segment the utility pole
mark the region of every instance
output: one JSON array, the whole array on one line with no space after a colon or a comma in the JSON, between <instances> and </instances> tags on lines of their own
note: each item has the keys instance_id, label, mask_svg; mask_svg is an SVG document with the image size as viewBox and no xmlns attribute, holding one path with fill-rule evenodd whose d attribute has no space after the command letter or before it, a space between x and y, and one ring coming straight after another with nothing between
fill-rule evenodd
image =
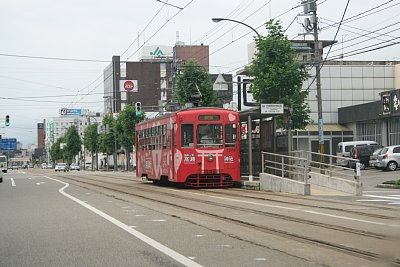
<instances>
[{"instance_id":1,"label":"utility pole","mask_svg":"<svg viewBox=\"0 0 400 267\"><path fill-rule=\"evenodd\" d=\"M320 44L318 38L318 28L317 5L317 0L306 0L301 2L303 6L305 14L311 17L306 19L305 27L307 32L313 35L314 39L314 63L316 71L316 78L315 76L317 95L318 121L318 136L319 148L321 168L322 170L324 167L324 158L323 154L325 153L324 148L324 134L323 127L322 104L321 84L320 71L321 65ZM307 26L310 25L311 29Z\"/></svg>"}]
</instances>

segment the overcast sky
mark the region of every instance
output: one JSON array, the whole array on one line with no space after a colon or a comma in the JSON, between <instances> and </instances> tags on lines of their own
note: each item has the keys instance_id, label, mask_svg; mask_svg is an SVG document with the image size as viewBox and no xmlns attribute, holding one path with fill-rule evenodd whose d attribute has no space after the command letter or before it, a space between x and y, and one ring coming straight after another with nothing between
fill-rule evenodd
<instances>
[{"instance_id":1,"label":"overcast sky","mask_svg":"<svg viewBox=\"0 0 400 267\"><path fill-rule=\"evenodd\" d=\"M113 55L121 55L121 60L135 61L139 59L140 47L144 45L174 45L179 31L179 40L189 44L204 44L210 46L210 72L235 73L238 68L247 64L247 45L252 41L254 33L244 26L230 22L221 22L217 24L210 20L214 17L222 17L242 21L257 29L260 34L264 35L268 33L262 25L271 18L280 19L289 39L302 39L297 35L303 31L301 24L305 17L294 18L303 11L297 0L222 0L218 1L202 0L168 0L169 4L184 8L179 9L154 0L137 1L117 0L112 1L98 0L35 0L2 0L0 4L0 120L4 120L5 115L10 114L12 126L0 129L3 137L15 137L25 145L37 143L36 125L45 118L59 116L59 109L64 107L84 108L103 113L103 93L102 72L109 63L66 60L60 59L85 59L99 61L109 61ZM381 43L368 49L378 48L391 42L399 42L400 30L400 0L351 0L344 18L353 18L344 22L336 38L339 43L333 47L330 56L338 56L343 52L358 53L360 48ZM346 6L347 0L318 0L318 14L320 21L320 39L330 40L334 38L337 28L337 24L329 28L328 25L340 21ZM386 48L345 58L347 60L400 60L399 44ZM58 58L58 60L27 58L6 55ZM363 34L363 38L353 39ZM372 35L369 31L377 32Z\"/></svg>"}]
</instances>

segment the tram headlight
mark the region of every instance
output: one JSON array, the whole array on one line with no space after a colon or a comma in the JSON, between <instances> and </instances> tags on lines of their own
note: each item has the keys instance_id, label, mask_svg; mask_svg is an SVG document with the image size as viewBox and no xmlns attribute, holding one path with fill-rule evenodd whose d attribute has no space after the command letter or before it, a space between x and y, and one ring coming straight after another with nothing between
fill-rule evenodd
<instances>
[{"instance_id":1,"label":"tram headlight","mask_svg":"<svg viewBox=\"0 0 400 267\"><path fill-rule=\"evenodd\" d=\"M207 157L208 161L211 161L209 162L213 161L213 155L209 154Z\"/></svg>"}]
</instances>

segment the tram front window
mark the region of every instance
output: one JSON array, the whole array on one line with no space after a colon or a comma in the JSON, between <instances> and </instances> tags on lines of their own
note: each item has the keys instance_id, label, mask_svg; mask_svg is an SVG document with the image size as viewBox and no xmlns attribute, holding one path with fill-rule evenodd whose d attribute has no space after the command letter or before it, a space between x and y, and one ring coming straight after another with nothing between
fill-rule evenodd
<instances>
[{"instance_id":1,"label":"tram front window","mask_svg":"<svg viewBox=\"0 0 400 267\"><path fill-rule=\"evenodd\" d=\"M220 124L199 124L197 127L197 147L201 148L222 147L222 125Z\"/></svg>"}]
</instances>

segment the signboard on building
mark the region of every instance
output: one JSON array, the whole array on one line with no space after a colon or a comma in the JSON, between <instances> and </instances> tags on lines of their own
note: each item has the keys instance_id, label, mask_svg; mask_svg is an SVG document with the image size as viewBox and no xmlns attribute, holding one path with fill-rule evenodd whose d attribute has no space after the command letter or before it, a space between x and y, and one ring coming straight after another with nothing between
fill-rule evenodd
<instances>
[{"instance_id":1,"label":"signboard on building","mask_svg":"<svg viewBox=\"0 0 400 267\"><path fill-rule=\"evenodd\" d=\"M2 138L0 142L0 151L13 151L17 149L17 139L15 138Z\"/></svg>"},{"instance_id":2,"label":"signboard on building","mask_svg":"<svg viewBox=\"0 0 400 267\"><path fill-rule=\"evenodd\" d=\"M148 59L167 58L173 58L173 47L171 46L155 45L153 46L145 46L142 48L142 52L141 59Z\"/></svg>"},{"instance_id":3,"label":"signboard on building","mask_svg":"<svg viewBox=\"0 0 400 267\"><path fill-rule=\"evenodd\" d=\"M138 81L136 80L120 80L119 87L119 91L122 92L138 92Z\"/></svg>"},{"instance_id":4,"label":"signboard on building","mask_svg":"<svg viewBox=\"0 0 400 267\"><path fill-rule=\"evenodd\" d=\"M390 110L392 114L395 114L400 113L400 90L394 90L392 91L391 92L391 97L390 102L391 106L391 110Z\"/></svg>"},{"instance_id":5,"label":"signboard on building","mask_svg":"<svg viewBox=\"0 0 400 267\"><path fill-rule=\"evenodd\" d=\"M388 91L387 93L383 93L381 96L382 106L382 114L385 115L389 115L391 110L390 105L390 94Z\"/></svg>"},{"instance_id":6,"label":"signboard on building","mask_svg":"<svg viewBox=\"0 0 400 267\"><path fill-rule=\"evenodd\" d=\"M54 121L50 121L49 126L50 130L49 128L50 132L49 133L50 135L50 141L53 142L54 142Z\"/></svg>"},{"instance_id":7,"label":"signboard on building","mask_svg":"<svg viewBox=\"0 0 400 267\"><path fill-rule=\"evenodd\" d=\"M64 108L60 110L60 115L74 115L78 116L82 115L82 109L70 109Z\"/></svg>"},{"instance_id":8,"label":"signboard on building","mask_svg":"<svg viewBox=\"0 0 400 267\"><path fill-rule=\"evenodd\" d=\"M283 104L261 104L261 114L283 114L284 112L284 108Z\"/></svg>"}]
</instances>

